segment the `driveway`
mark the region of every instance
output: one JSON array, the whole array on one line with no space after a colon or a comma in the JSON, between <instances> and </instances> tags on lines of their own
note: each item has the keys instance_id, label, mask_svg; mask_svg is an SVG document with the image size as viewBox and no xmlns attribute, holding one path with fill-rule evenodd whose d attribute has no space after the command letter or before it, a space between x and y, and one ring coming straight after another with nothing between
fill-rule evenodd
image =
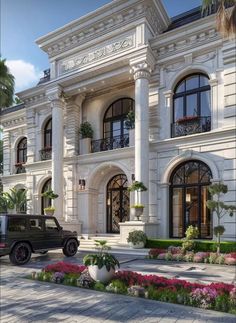
<instances>
[{"instance_id":1,"label":"driveway","mask_svg":"<svg viewBox=\"0 0 236 323\"><path fill-rule=\"evenodd\" d=\"M82 259L85 254L79 253L76 257L70 258L64 258L61 252L55 251L45 256L33 255L32 261L28 264L22 267L12 266L7 257L0 258L1 282L1 323L22 322L87 322L91 323L96 322L144 322L148 323L157 322L221 322L230 322L235 323L235 316L228 314L172 304L163 303L144 299L105 293L72 287L60 285L39 282L26 279L25 275L35 270L39 270L49 263L60 261L68 261L74 263L82 263ZM124 255L117 255L122 264L121 269L141 269L142 272L154 270L152 262L143 259L135 260L138 256ZM163 264L159 264L157 268L162 268Z\"/></svg>"}]
</instances>

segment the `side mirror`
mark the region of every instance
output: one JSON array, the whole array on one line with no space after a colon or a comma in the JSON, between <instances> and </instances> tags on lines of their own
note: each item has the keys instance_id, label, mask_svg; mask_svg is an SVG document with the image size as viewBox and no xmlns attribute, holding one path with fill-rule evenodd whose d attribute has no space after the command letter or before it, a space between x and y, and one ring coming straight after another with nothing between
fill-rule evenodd
<instances>
[{"instance_id":1,"label":"side mirror","mask_svg":"<svg viewBox=\"0 0 236 323\"><path fill-rule=\"evenodd\" d=\"M61 231L63 230L63 227L59 226L58 230Z\"/></svg>"}]
</instances>

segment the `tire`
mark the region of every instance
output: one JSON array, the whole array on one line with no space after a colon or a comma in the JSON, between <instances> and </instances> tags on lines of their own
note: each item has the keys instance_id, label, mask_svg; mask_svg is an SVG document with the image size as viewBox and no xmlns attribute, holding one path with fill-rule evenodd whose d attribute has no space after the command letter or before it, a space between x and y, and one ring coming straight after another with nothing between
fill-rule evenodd
<instances>
[{"instance_id":1,"label":"tire","mask_svg":"<svg viewBox=\"0 0 236 323\"><path fill-rule=\"evenodd\" d=\"M17 243L13 248L10 254L9 253L9 258L12 264L17 265L23 265L27 263L28 263L31 258L31 248L29 244L24 242L20 242L22 243Z\"/></svg>"},{"instance_id":2,"label":"tire","mask_svg":"<svg viewBox=\"0 0 236 323\"><path fill-rule=\"evenodd\" d=\"M65 256L69 257L74 256L77 252L78 248L78 244L76 240L74 239L69 239L66 243L63 249L63 252Z\"/></svg>"}]
</instances>

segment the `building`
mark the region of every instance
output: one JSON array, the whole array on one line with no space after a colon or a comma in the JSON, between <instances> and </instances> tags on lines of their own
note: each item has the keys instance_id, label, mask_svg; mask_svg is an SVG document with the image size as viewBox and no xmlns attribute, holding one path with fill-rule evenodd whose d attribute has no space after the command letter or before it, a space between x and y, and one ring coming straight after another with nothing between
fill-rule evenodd
<instances>
[{"instance_id":1,"label":"building","mask_svg":"<svg viewBox=\"0 0 236 323\"><path fill-rule=\"evenodd\" d=\"M236 189L236 151L235 147L236 129L236 68L235 41L223 39L215 30L215 14L202 19L199 7L170 20L160 0L115 0L95 11L37 40L39 47L49 55L50 68L37 86L18 94L24 104L2 110L1 121L4 128L4 173L3 177L4 191L14 186L28 190L28 212L39 214L51 202L40 196L50 186L60 197L54 201L57 216L64 226L72 228L85 235L99 233L121 233L121 241L125 241L128 231L134 228L143 228L149 236L182 238L188 224L198 225L200 232L200 238L211 239L214 222L206 206L208 195L207 187L210 183L223 181L230 189L225 197L225 203L235 203ZM134 197L127 191L127 187L134 179L143 182L148 190L141 193L141 203L145 205L142 221L131 221L128 207L134 203ZM235 239L235 217L224 216L222 223L226 229L224 239ZM93 139L80 139L79 130L81 123L89 121L93 129ZM128 112L135 109L135 132L126 128L126 121Z\"/></svg>"}]
</instances>

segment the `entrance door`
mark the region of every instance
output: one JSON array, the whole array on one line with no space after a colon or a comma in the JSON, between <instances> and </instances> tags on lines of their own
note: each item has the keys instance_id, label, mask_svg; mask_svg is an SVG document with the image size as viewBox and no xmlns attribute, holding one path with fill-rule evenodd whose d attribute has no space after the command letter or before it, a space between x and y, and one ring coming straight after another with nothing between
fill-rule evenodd
<instances>
[{"instance_id":1,"label":"entrance door","mask_svg":"<svg viewBox=\"0 0 236 323\"><path fill-rule=\"evenodd\" d=\"M107 233L120 233L119 223L124 222L129 220L129 193L127 189L128 184L126 175L120 174L113 177L109 182L107 186Z\"/></svg>"}]
</instances>

